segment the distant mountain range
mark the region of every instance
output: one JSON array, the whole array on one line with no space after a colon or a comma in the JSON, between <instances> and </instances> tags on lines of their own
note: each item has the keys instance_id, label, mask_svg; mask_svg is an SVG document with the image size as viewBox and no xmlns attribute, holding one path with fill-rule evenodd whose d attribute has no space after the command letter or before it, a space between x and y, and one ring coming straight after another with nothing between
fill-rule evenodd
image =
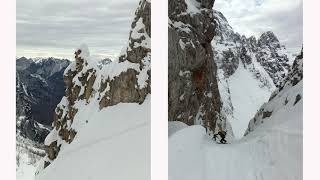
<instances>
[{"instance_id":1,"label":"distant mountain range","mask_svg":"<svg viewBox=\"0 0 320 180\"><path fill-rule=\"evenodd\" d=\"M66 59L48 58L37 58L35 59L22 57L17 59L16 60L16 109L17 131L21 135L30 139L36 142L43 143L44 139L49 132L53 118L54 109L64 95L65 87L63 80L63 73L65 69L70 63L70 61Z\"/></svg>"}]
</instances>

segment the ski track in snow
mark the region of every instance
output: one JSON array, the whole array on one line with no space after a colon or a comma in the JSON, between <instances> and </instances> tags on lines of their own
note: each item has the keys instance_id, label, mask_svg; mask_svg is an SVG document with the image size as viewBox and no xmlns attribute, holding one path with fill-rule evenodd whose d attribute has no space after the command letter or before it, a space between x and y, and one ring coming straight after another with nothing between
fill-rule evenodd
<instances>
[{"instance_id":1,"label":"ski track in snow","mask_svg":"<svg viewBox=\"0 0 320 180\"><path fill-rule=\"evenodd\" d=\"M149 126L150 123L146 122L128 128L108 136L99 138L89 143L81 144L83 145L73 147L72 151L71 149L65 152L60 153L64 156L68 155L68 154L72 153L88 148L92 148L92 146L99 144L99 143L109 141L113 139L131 132L131 131L148 126Z\"/></svg>"},{"instance_id":2,"label":"ski track in snow","mask_svg":"<svg viewBox=\"0 0 320 180\"><path fill-rule=\"evenodd\" d=\"M195 154L198 156L199 162L194 161L189 163L193 164L195 172L188 171L187 176L182 176L184 180L191 180L195 177L200 180L211 180L215 179L232 180L236 179L243 180L254 180L279 179L280 176L283 179L298 180L300 176L294 177L294 172L292 176L285 169L282 173L281 170L277 170L280 164L284 163L277 159L278 156L272 148L277 147L281 152L281 149L269 141L279 136L283 136L284 137L280 140L285 142L289 140L291 136L298 137L299 141L302 142L302 137L301 133L294 133L285 131L281 129L274 130L275 137L267 135L263 135L246 138L236 141L231 144L220 144L212 143L211 137L204 136L205 140L200 143L199 151ZM177 180L182 178L169 177L169 180ZM290 148L290 147L282 149L284 150ZM182 169L178 174L182 173ZM170 152L169 154L169 159L170 161ZM178 177L182 177L179 174ZM169 161L169 166L171 162ZM193 175L189 174L193 173Z\"/></svg>"}]
</instances>

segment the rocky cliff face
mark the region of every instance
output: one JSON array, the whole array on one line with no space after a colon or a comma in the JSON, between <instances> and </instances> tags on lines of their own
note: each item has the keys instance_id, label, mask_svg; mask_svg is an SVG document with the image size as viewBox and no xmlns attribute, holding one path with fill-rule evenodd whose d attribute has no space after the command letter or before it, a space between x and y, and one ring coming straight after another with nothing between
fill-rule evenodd
<instances>
[{"instance_id":1,"label":"rocky cliff face","mask_svg":"<svg viewBox=\"0 0 320 180\"><path fill-rule=\"evenodd\" d=\"M147 95L150 94L151 88L150 66L151 58L151 44L150 40L151 36L150 26L151 12L151 5L149 0L141 0L138 8L135 13L135 17L131 27L128 43L121 55L114 61L105 63L101 63L93 59L90 55L87 45L81 45L75 52L75 61L71 63L64 72L64 81L67 87L65 95L57 106L55 110L53 125L53 129L46 139L45 144L48 146L46 151L47 155L42 166L46 167L58 156L60 149L73 141L76 136L79 129L87 124L89 117L93 115L89 113L85 113L87 117L76 118L77 113L92 110L101 110L106 107L115 105L119 103L143 103Z\"/></svg>"},{"instance_id":2,"label":"rocky cliff face","mask_svg":"<svg viewBox=\"0 0 320 180\"><path fill-rule=\"evenodd\" d=\"M274 84L278 87L283 78L286 76L288 71L290 67L288 58L284 51L284 46L281 46L279 41L277 37L275 36L273 32L269 31L264 33L263 33L258 40L257 44L258 46L258 50L256 56L257 61L262 65L272 79Z\"/></svg>"},{"instance_id":3,"label":"rocky cliff face","mask_svg":"<svg viewBox=\"0 0 320 180\"><path fill-rule=\"evenodd\" d=\"M301 117L293 117L302 119L302 108L303 92L302 93L303 87L303 51L301 51L300 55L296 57L295 61L290 69L288 74L282 81L277 89L273 93L267 103L263 104L259 110L249 124L247 130L245 134L246 135L250 133L273 117L277 117L281 121L282 119L289 120L291 112L289 111L297 112L301 112L299 115ZM279 127L281 125L279 121Z\"/></svg>"},{"instance_id":4,"label":"rocky cliff face","mask_svg":"<svg viewBox=\"0 0 320 180\"><path fill-rule=\"evenodd\" d=\"M17 133L38 143L43 143L45 138L49 132L49 128L53 120L53 115L54 109L61 99L64 93L65 89L62 76L63 72L70 62L64 59L48 58L28 59L23 57L16 60L16 109Z\"/></svg>"},{"instance_id":5,"label":"rocky cliff face","mask_svg":"<svg viewBox=\"0 0 320 180\"><path fill-rule=\"evenodd\" d=\"M168 2L169 8L168 46L169 50L168 64L169 108L169 121L181 121L189 125L200 124L204 126L209 133L218 129L225 129L222 125L222 117L220 117L220 112L221 104L216 75L217 68L213 60L213 53L211 43L215 33L215 25L213 17L213 12L212 8L215 0L172 0Z\"/></svg>"}]
</instances>

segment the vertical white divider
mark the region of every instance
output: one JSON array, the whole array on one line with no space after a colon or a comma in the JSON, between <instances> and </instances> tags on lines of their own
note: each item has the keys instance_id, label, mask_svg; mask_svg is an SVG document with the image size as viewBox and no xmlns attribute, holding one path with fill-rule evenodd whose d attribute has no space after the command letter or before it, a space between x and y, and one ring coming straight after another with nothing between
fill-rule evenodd
<instances>
[{"instance_id":1,"label":"vertical white divider","mask_svg":"<svg viewBox=\"0 0 320 180\"><path fill-rule=\"evenodd\" d=\"M151 112L151 180L168 180L168 0L152 0L151 3L151 47L151 105L152 103Z\"/></svg>"},{"instance_id":2,"label":"vertical white divider","mask_svg":"<svg viewBox=\"0 0 320 180\"><path fill-rule=\"evenodd\" d=\"M0 45L1 53L1 68L0 72L1 82L1 86L0 90L1 98L0 109L1 119L0 142L1 142L0 155L0 173L1 171L0 179L16 179L16 163L15 142L16 138L15 133L16 121L15 116L16 114L15 109L16 101L15 90L16 86L15 82L16 78L15 68L16 44L16 0L2 0L0 3L0 20L1 24L0 37L1 41Z\"/></svg>"}]
</instances>

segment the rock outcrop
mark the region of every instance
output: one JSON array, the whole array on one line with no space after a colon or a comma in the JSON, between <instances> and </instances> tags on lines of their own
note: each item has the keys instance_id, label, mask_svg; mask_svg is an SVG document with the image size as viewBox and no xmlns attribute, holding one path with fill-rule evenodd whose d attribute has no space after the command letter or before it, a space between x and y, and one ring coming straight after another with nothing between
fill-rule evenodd
<instances>
[{"instance_id":1,"label":"rock outcrop","mask_svg":"<svg viewBox=\"0 0 320 180\"><path fill-rule=\"evenodd\" d=\"M286 76L290 67L288 58L283 51L284 47L280 45L280 43L278 39L274 34L273 32L269 31L264 33L263 33L258 40L257 44L258 46L258 50L256 54L256 58L258 62L262 65L269 75L273 80L273 83L278 87L283 78Z\"/></svg>"},{"instance_id":2,"label":"rock outcrop","mask_svg":"<svg viewBox=\"0 0 320 180\"><path fill-rule=\"evenodd\" d=\"M64 73L64 81L67 87L65 95L57 106L55 110L53 125L53 129L46 139L45 143L47 147L46 151L47 155L42 166L47 166L57 157L62 146L64 146L72 142L81 126L85 126L88 122L82 116L82 120L76 117L78 112L83 111L84 107L91 107L86 109L98 110L121 103L143 103L147 95L151 93L151 74L150 70L151 56L151 30L150 32L151 6L150 1L146 0L141 0L138 8L135 13L135 17L131 27L128 44L120 55L119 58L111 62L109 61L98 62L91 57L87 45L82 45L75 50L75 61L70 64Z\"/></svg>"},{"instance_id":3,"label":"rock outcrop","mask_svg":"<svg viewBox=\"0 0 320 180\"><path fill-rule=\"evenodd\" d=\"M200 124L204 126L209 134L219 129L225 129L222 125L223 119L220 115L220 111L221 105L216 74L217 68L213 60L213 53L211 43L215 33L215 25L213 17L213 12L212 8L215 0L171 0L168 5L169 9L168 45L169 50L168 64L169 108L169 121L181 121L189 125Z\"/></svg>"}]
</instances>

